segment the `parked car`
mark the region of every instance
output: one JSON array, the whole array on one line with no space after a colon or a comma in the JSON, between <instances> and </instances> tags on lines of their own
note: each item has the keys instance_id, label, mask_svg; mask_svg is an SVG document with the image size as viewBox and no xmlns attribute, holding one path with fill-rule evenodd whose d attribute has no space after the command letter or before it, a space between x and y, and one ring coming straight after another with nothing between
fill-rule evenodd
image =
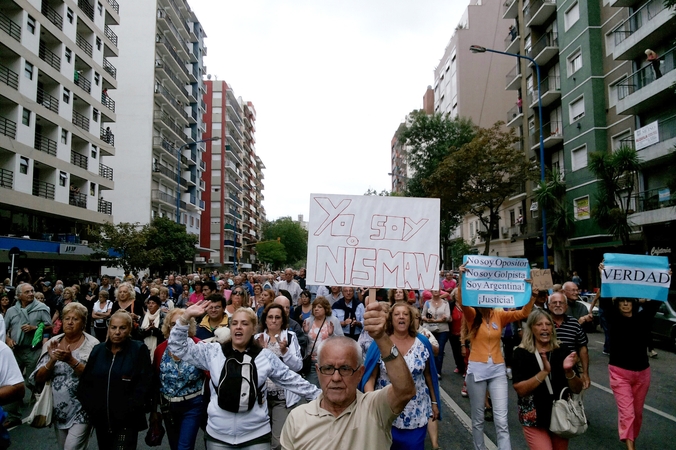
<instances>
[{"instance_id":1,"label":"parked car","mask_svg":"<svg viewBox=\"0 0 676 450\"><path fill-rule=\"evenodd\" d=\"M652 333L653 337L666 341L676 348L676 297L672 296L670 291L670 295L667 302L662 302L654 318L652 328Z\"/></svg>"},{"instance_id":2,"label":"parked car","mask_svg":"<svg viewBox=\"0 0 676 450\"><path fill-rule=\"evenodd\" d=\"M591 332L596 332L597 328L600 323L598 306L595 306L592 312L593 319L593 323L586 322L583 326L583 330L588 333ZM577 301L582 304L586 307L588 313L592 304L584 300L585 297L579 297L581 298Z\"/></svg>"}]
</instances>

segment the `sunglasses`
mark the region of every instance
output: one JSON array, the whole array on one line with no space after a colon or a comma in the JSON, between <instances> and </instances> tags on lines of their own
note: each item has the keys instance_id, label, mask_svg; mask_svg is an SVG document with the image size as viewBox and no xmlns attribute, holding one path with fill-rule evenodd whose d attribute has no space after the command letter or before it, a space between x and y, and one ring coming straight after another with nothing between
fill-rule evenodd
<instances>
[{"instance_id":1,"label":"sunglasses","mask_svg":"<svg viewBox=\"0 0 676 450\"><path fill-rule=\"evenodd\" d=\"M243 295L243 292L241 291L235 291L234 290L233 295Z\"/></svg>"}]
</instances>

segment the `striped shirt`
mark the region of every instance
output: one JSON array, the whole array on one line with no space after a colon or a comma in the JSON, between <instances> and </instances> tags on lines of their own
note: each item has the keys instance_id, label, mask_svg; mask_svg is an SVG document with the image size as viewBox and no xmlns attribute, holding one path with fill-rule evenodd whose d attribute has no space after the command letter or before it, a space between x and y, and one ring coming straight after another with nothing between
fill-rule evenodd
<instances>
[{"instance_id":1,"label":"striped shirt","mask_svg":"<svg viewBox=\"0 0 676 450\"><path fill-rule=\"evenodd\" d=\"M569 348L577 351L582 347L586 347L588 344L588 337L577 320L570 316L564 315L564 319L560 326L555 323L557 339L563 344Z\"/></svg>"}]
</instances>

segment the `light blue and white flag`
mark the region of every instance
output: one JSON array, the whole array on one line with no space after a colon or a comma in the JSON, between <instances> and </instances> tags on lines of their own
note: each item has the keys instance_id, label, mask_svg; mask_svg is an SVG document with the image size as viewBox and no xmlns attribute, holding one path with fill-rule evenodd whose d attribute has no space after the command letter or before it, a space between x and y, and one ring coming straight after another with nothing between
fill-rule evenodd
<instances>
[{"instance_id":1,"label":"light blue and white flag","mask_svg":"<svg viewBox=\"0 0 676 450\"><path fill-rule=\"evenodd\" d=\"M531 285L524 280L530 279L530 266L528 260L524 258L509 258L474 255L465 255L463 259L466 269L462 278L462 302L464 306L512 308L524 306L529 302L531 295Z\"/></svg>"},{"instance_id":2,"label":"light blue and white flag","mask_svg":"<svg viewBox=\"0 0 676 450\"><path fill-rule=\"evenodd\" d=\"M668 258L663 256L621 254L605 253L604 258L604 266L601 276L601 296L609 298L615 297L636 298L644 298L653 300L666 301L671 280Z\"/></svg>"}]
</instances>

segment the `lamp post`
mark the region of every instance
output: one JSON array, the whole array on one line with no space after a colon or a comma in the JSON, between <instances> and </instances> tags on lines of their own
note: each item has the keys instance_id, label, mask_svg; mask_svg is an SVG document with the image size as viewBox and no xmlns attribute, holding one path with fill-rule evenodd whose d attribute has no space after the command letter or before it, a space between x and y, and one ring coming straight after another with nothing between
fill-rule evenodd
<instances>
[{"instance_id":1,"label":"lamp post","mask_svg":"<svg viewBox=\"0 0 676 450\"><path fill-rule=\"evenodd\" d=\"M527 56L506 52L496 50L476 45L471 45L469 50L473 53L483 53L487 52L505 55L527 60L533 63L536 69L539 122L539 142L540 164L540 176L541 182L545 180L544 144L543 122L542 109L540 67L538 63L532 58ZM546 213L543 207L541 210L542 224L542 228L544 268L548 268L547 236L546 217Z\"/></svg>"},{"instance_id":2,"label":"lamp post","mask_svg":"<svg viewBox=\"0 0 676 450\"><path fill-rule=\"evenodd\" d=\"M176 202L176 223L180 225L180 191L181 169L181 151L191 145L200 143L205 142L217 141L221 139L220 137L211 137L213 138L204 139L186 143L182 145L177 148L177 179Z\"/></svg>"}]
</instances>

